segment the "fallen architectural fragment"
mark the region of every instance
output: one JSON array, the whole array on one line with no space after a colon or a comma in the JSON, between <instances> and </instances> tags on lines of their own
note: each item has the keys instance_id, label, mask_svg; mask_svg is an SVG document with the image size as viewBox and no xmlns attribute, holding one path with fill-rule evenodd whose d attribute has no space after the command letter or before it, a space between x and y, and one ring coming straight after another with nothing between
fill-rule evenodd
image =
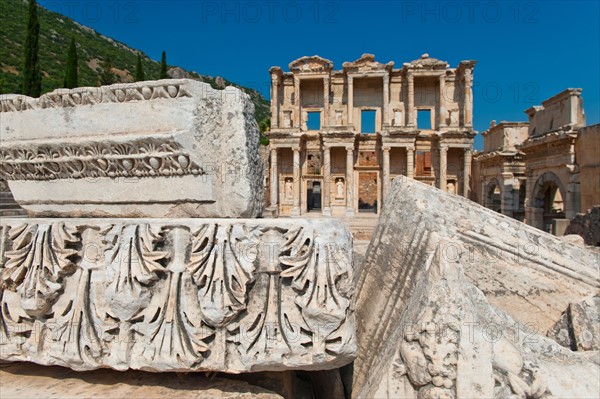
<instances>
[{"instance_id":1,"label":"fallen architectural fragment","mask_svg":"<svg viewBox=\"0 0 600 399\"><path fill-rule=\"evenodd\" d=\"M133 217L257 217L262 211L262 170L257 150L259 137L250 97L232 86L222 91L214 90L206 83L182 79L119 84L95 88L59 89L35 99L19 95L0 96L0 109L2 121L2 140L0 144L0 174L6 179L17 203L34 216Z\"/></svg>"},{"instance_id":2,"label":"fallen architectural fragment","mask_svg":"<svg viewBox=\"0 0 600 399\"><path fill-rule=\"evenodd\" d=\"M49 216L53 218L2 219L0 223L0 359L4 361L30 361L45 365L61 365L77 370L104 368L156 371L219 371L231 373L294 370L326 370L346 365L356 357L353 297L352 236L342 222L331 220L238 219L260 216L263 201L261 164L258 151L258 134L250 98L235 87L216 92L206 84L189 80L161 81L55 91L36 99L13 95L2 96L2 141L0 145L0 167L17 202L32 216Z\"/></svg>"},{"instance_id":3,"label":"fallen architectural fragment","mask_svg":"<svg viewBox=\"0 0 600 399\"><path fill-rule=\"evenodd\" d=\"M416 181L396 179L363 264L358 272L356 313L359 355L354 364L353 396L362 398L381 397L421 398L600 397L600 361L598 351L575 353L544 336L571 302L579 302L600 289L600 262L597 254L458 197L436 190Z\"/></svg>"},{"instance_id":4,"label":"fallen architectural fragment","mask_svg":"<svg viewBox=\"0 0 600 399\"><path fill-rule=\"evenodd\" d=\"M231 373L267 370L305 369L310 370L340 367L352 361L356 355L352 293L351 235L340 222L311 220L153 219L3 219L1 223L1 292L0 354L2 360L20 360L84 370L106 367L122 370L130 368L153 371L223 371Z\"/></svg>"},{"instance_id":5,"label":"fallen architectural fragment","mask_svg":"<svg viewBox=\"0 0 600 399\"><path fill-rule=\"evenodd\" d=\"M587 298L583 302L570 304L554 327L548 332L548 336L555 340L560 344L575 351L581 351L600 350L600 293L595 296Z\"/></svg>"}]
</instances>

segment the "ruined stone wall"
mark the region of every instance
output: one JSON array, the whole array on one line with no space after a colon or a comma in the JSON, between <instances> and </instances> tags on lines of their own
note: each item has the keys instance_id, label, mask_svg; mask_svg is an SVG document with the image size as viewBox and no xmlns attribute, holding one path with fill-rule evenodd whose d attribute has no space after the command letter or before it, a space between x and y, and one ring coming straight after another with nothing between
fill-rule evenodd
<instances>
[{"instance_id":1,"label":"ruined stone wall","mask_svg":"<svg viewBox=\"0 0 600 399\"><path fill-rule=\"evenodd\" d=\"M583 108L583 101L581 97L581 89L566 89L566 90L542 102L542 106L538 106L530 108L526 112L529 116L529 137L535 137L556 130L563 126L570 125L573 127L581 127L585 126L585 116Z\"/></svg>"},{"instance_id":2,"label":"ruined stone wall","mask_svg":"<svg viewBox=\"0 0 600 399\"><path fill-rule=\"evenodd\" d=\"M579 168L580 192L580 198L581 202L580 209L582 213L586 212L594 206L600 205L600 124L596 124L578 130L578 134L575 145L575 152L576 162Z\"/></svg>"}]
</instances>

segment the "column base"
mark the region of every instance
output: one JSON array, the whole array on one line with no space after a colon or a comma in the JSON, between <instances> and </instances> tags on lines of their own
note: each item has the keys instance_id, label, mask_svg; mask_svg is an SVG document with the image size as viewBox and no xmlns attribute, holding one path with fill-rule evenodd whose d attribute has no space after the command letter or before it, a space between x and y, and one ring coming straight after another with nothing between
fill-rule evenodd
<instances>
[{"instance_id":1,"label":"column base","mask_svg":"<svg viewBox=\"0 0 600 399\"><path fill-rule=\"evenodd\" d=\"M323 216L330 217L332 216L331 212L331 208L329 207L325 207L324 209L323 207L322 214Z\"/></svg>"},{"instance_id":2,"label":"column base","mask_svg":"<svg viewBox=\"0 0 600 399\"><path fill-rule=\"evenodd\" d=\"M294 206L291 211L290 215L293 216L300 216L300 208L296 206Z\"/></svg>"},{"instance_id":3,"label":"column base","mask_svg":"<svg viewBox=\"0 0 600 399\"><path fill-rule=\"evenodd\" d=\"M273 205L266 207L263 212L263 217L276 218L277 218L279 213L278 210L279 206L277 205Z\"/></svg>"}]
</instances>

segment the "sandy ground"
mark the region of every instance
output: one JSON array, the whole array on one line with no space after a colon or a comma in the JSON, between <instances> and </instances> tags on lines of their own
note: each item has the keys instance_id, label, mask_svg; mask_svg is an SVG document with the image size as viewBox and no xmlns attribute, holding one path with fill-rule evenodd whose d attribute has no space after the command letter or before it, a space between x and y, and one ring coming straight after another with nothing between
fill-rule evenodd
<instances>
[{"instance_id":1,"label":"sandy ground","mask_svg":"<svg viewBox=\"0 0 600 399\"><path fill-rule=\"evenodd\" d=\"M122 399L155 398L168 399L172 398L193 399L208 398L248 399L252 398L269 399L281 399L279 395L241 381L218 378L207 378L204 373L177 374L173 373L153 373L137 371L128 371L122 372L106 369L83 372L77 372L57 366L48 367L29 363L0 364L0 399L55 398L99 398Z\"/></svg>"}]
</instances>

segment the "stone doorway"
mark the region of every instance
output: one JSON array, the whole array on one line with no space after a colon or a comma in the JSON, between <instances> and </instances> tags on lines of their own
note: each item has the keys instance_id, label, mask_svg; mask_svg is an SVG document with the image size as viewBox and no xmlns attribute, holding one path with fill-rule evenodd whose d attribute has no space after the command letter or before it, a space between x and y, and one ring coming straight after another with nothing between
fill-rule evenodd
<instances>
[{"instance_id":1,"label":"stone doorway","mask_svg":"<svg viewBox=\"0 0 600 399\"><path fill-rule=\"evenodd\" d=\"M554 220L559 219L565 219L566 199L565 195L566 191L559 178L553 172L546 172L538 178L533 190L533 195L532 208L537 208L535 213L530 221L532 225L545 231L554 234L553 228Z\"/></svg>"},{"instance_id":2,"label":"stone doorway","mask_svg":"<svg viewBox=\"0 0 600 399\"><path fill-rule=\"evenodd\" d=\"M322 205L322 186L321 181L317 181L313 180L307 182L307 212L316 211L321 211Z\"/></svg>"},{"instance_id":3,"label":"stone doorway","mask_svg":"<svg viewBox=\"0 0 600 399\"><path fill-rule=\"evenodd\" d=\"M378 213L378 173L371 171L369 172L359 172L358 185L358 211L361 213Z\"/></svg>"}]
</instances>

